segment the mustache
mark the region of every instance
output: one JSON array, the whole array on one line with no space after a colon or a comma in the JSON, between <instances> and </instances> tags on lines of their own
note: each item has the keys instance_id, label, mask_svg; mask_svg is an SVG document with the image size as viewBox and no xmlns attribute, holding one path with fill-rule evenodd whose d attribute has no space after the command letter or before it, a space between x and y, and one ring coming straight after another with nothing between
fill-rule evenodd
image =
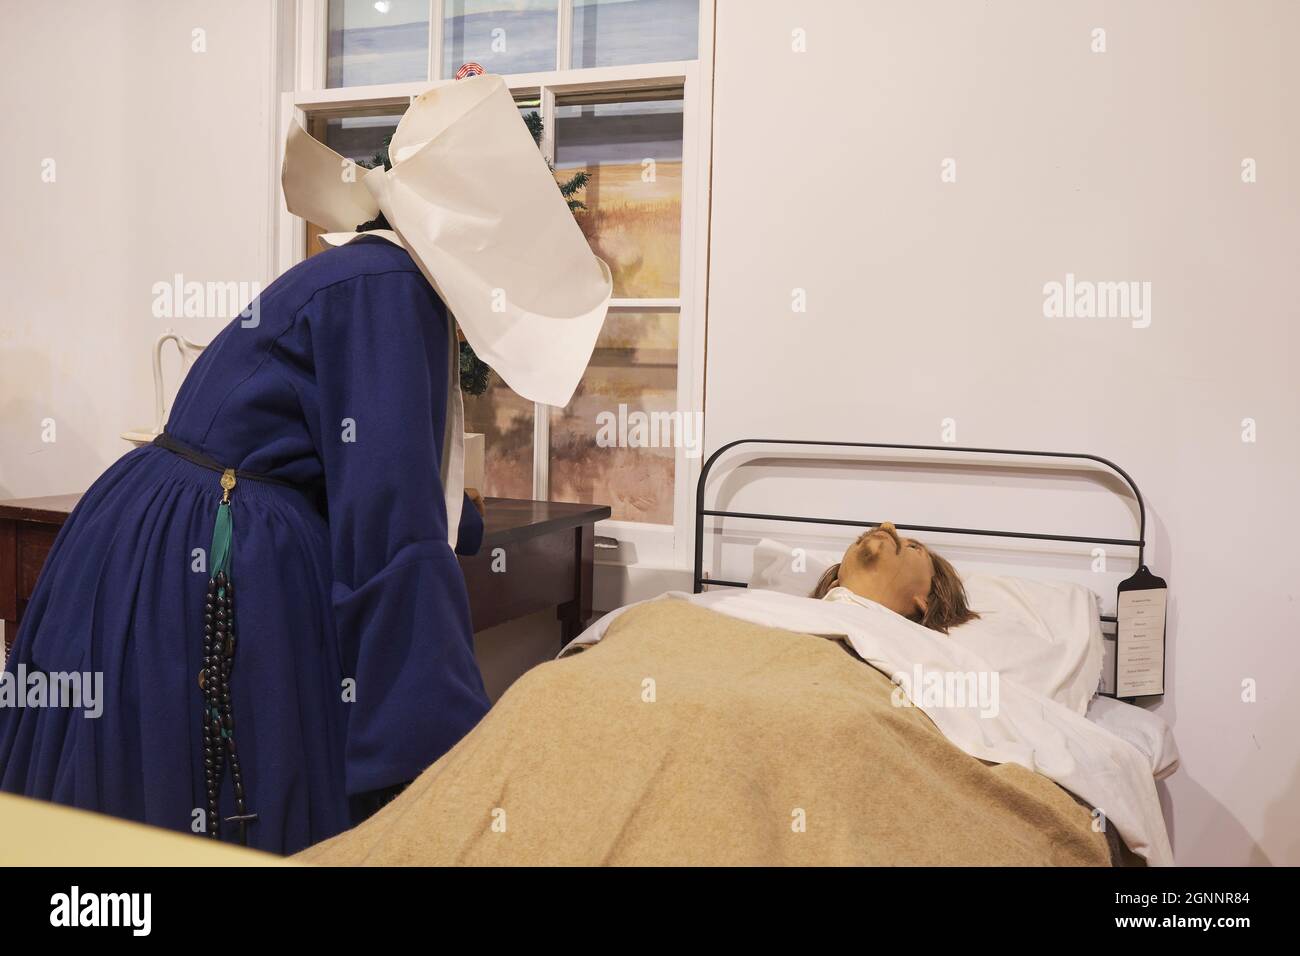
<instances>
[{"instance_id":1,"label":"mustache","mask_svg":"<svg viewBox=\"0 0 1300 956\"><path fill-rule=\"evenodd\" d=\"M894 544L896 554L901 553L902 545L901 540L895 530L881 527L877 527L866 532L859 536L854 545L860 545L872 536L881 533L885 534ZM878 556L874 554L865 554L863 560L873 560Z\"/></svg>"}]
</instances>

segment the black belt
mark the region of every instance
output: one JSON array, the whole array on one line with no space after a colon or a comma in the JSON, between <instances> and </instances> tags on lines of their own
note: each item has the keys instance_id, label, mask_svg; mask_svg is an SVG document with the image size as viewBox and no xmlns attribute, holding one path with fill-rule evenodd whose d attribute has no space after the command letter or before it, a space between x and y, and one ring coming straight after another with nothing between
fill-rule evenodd
<instances>
[{"instance_id":1,"label":"black belt","mask_svg":"<svg viewBox=\"0 0 1300 956\"><path fill-rule=\"evenodd\" d=\"M214 459L194 449L164 432L155 437L152 444L160 447L204 468L221 473L229 470ZM245 479L279 485L301 491L301 487L291 482L259 473L233 469L236 479Z\"/></svg>"}]
</instances>

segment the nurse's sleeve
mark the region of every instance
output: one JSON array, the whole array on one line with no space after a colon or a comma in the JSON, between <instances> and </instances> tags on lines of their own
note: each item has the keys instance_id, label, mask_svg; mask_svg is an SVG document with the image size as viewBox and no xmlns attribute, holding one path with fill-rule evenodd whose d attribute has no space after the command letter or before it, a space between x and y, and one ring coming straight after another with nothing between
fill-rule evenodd
<instances>
[{"instance_id":1,"label":"nurse's sleeve","mask_svg":"<svg viewBox=\"0 0 1300 956\"><path fill-rule=\"evenodd\" d=\"M474 653L469 609L462 572L448 541L446 505L439 474L449 370L448 316L441 302L418 273L397 271L349 279L320 291L309 306L318 413L318 445L324 466L333 569L332 599L344 677L355 677L355 700L349 704L345 763L346 791L352 796L412 779L456 743L486 713L488 703ZM474 512L468 530L481 538L481 521Z\"/></svg>"}]
</instances>

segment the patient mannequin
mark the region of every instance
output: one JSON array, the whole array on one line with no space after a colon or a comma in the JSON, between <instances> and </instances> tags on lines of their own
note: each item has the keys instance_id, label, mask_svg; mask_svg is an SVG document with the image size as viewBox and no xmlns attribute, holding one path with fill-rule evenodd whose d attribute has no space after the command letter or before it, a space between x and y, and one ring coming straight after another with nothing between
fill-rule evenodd
<instances>
[{"instance_id":1,"label":"patient mannequin","mask_svg":"<svg viewBox=\"0 0 1300 956\"><path fill-rule=\"evenodd\" d=\"M822 600L834 588L843 587L926 627L947 634L949 629L979 616L969 609L964 587L956 571L948 561L913 539L900 538L893 523L885 522L873 530L863 534L847 548L840 562L828 569L819 581L811 596Z\"/></svg>"}]
</instances>

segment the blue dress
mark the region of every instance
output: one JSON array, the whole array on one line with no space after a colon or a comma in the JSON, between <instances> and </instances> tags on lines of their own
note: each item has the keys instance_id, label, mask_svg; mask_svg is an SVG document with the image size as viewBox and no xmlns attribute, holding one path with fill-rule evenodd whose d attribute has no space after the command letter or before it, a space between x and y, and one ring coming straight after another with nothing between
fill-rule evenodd
<instances>
[{"instance_id":1,"label":"blue dress","mask_svg":"<svg viewBox=\"0 0 1300 956\"><path fill-rule=\"evenodd\" d=\"M278 479L288 485L239 478L231 496L237 651L230 689L248 812L258 814L248 830L249 845L284 854L296 851L349 827L349 798L412 779L469 731L489 707L475 658L465 582L447 535L447 510L439 478L448 384L448 313L405 250L368 236L309 258L263 291L256 327L233 320L201 355L182 385L166 428L171 436L223 465ZM155 445L125 454L94 483L62 527L25 614L5 670L103 673L103 710L97 718L71 707L0 707L0 789L170 828L195 832L205 806L203 699L199 683L208 550L221 491L218 473ZM482 518L466 501L456 551L474 554L482 540ZM235 813L228 773L221 815Z\"/></svg>"}]
</instances>

